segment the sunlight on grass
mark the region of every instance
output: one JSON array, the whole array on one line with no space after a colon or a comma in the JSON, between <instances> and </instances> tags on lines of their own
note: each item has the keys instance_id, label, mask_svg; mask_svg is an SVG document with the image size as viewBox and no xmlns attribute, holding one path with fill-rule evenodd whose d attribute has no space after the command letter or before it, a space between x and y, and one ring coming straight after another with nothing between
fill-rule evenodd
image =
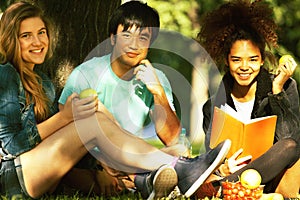
<instances>
[{"instance_id":1,"label":"sunlight on grass","mask_svg":"<svg viewBox=\"0 0 300 200\"><path fill-rule=\"evenodd\" d=\"M199 155L200 149L201 149L205 148L203 147L203 143L193 143L192 146L192 152L193 156L195 156ZM146 141L150 144L154 146L159 149L163 148L164 147L163 143L159 142L161 141L155 140L148 140L150 141Z\"/></svg>"}]
</instances>

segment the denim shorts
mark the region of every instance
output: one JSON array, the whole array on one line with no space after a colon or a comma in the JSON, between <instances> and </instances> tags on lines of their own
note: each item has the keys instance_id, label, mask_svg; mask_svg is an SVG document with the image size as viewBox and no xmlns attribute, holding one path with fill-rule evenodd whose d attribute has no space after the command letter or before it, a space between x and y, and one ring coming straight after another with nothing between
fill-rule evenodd
<instances>
[{"instance_id":1,"label":"denim shorts","mask_svg":"<svg viewBox=\"0 0 300 200\"><path fill-rule=\"evenodd\" d=\"M27 198L29 197L26 190L24 186L23 176L21 167L17 168L16 168L14 160L10 160L4 161L2 160L0 166L1 164L0 171L0 188L1 194L9 199L18 199ZM22 178L21 183L22 181L23 189L22 187L19 180L17 172L17 170L20 171L19 174Z\"/></svg>"}]
</instances>

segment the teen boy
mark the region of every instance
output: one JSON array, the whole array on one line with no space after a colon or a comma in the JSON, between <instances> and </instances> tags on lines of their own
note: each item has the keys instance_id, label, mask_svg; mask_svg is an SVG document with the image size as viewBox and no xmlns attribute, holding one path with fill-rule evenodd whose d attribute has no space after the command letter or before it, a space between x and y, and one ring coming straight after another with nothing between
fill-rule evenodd
<instances>
[{"instance_id":1,"label":"teen boy","mask_svg":"<svg viewBox=\"0 0 300 200\"><path fill-rule=\"evenodd\" d=\"M176 144L181 125L179 119L177 118L173 104L172 91L169 82L162 71L155 69L147 58L148 49L158 35L160 23L158 13L151 7L138 1L130 1L120 6L113 14L109 22L109 31L110 41L113 48L110 54L99 57L95 57L83 63L79 66L75 68L69 77L59 100L60 106L62 108L68 96L74 92L78 93L87 88L92 88L96 90L98 94L99 104L109 111L108 115L112 114L112 119L117 121L122 128L139 137L143 137L142 131L150 116L154 124L158 138L168 147ZM161 190L161 188L168 188L163 190L167 194L175 187L176 183L171 181L177 179L177 175L179 180L190 180L182 184L178 183L179 189L191 191L200 186L201 182L179 174L175 175L171 173L169 178L161 178L160 173L154 172L155 176L149 175L131 177L135 184L141 192L144 198L148 197L155 190ZM187 163L197 162L202 164L196 168L194 172L192 168L187 169L192 176L196 174L206 177L212 172L216 165L209 166L213 163L217 164L223 158L216 155L221 152L221 148L209 154L203 156L196 161L184 160L179 159L180 162ZM224 154L229 142L227 146L223 148ZM162 193L155 197L161 197ZM214 160L219 157L219 161Z\"/></svg>"}]
</instances>

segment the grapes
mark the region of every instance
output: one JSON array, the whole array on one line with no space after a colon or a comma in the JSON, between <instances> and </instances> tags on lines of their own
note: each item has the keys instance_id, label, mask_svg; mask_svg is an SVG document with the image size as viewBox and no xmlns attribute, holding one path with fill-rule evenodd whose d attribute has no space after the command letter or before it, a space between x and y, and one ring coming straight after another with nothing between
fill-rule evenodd
<instances>
[{"instance_id":1,"label":"grapes","mask_svg":"<svg viewBox=\"0 0 300 200\"><path fill-rule=\"evenodd\" d=\"M231 182L225 181L227 182L222 182L223 193L224 199L229 200L254 200L259 199L262 195L263 191L263 187L261 184L259 187L252 189L247 188L242 185L240 181L236 182Z\"/></svg>"}]
</instances>

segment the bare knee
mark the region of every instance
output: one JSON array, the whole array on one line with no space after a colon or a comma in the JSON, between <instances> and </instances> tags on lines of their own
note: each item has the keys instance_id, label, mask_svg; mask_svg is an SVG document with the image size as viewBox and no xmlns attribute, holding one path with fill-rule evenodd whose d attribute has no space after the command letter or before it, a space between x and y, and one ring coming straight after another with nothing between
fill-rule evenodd
<instances>
[{"instance_id":1,"label":"bare knee","mask_svg":"<svg viewBox=\"0 0 300 200\"><path fill-rule=\"evenodd\" d=\"M297 143L294 139L290 138L286 138L279 141L283 142L285 145L284 146L289 149L296 149L297 147Z\"/></svg>"},{"instance_id":2,"label":"bare knee","mask_svg":"<svg viewBox=\"0 0 300 200\"><path fill-rule=\"evenodd\" d=\"M286 171L279 184L276 190L276 192L280 193L285 197L289 198L296 197L299 192L300 186L300 169L299 171L300 165L300 160L298 160L293 166Z\"/></svg>"}]
</instances>

